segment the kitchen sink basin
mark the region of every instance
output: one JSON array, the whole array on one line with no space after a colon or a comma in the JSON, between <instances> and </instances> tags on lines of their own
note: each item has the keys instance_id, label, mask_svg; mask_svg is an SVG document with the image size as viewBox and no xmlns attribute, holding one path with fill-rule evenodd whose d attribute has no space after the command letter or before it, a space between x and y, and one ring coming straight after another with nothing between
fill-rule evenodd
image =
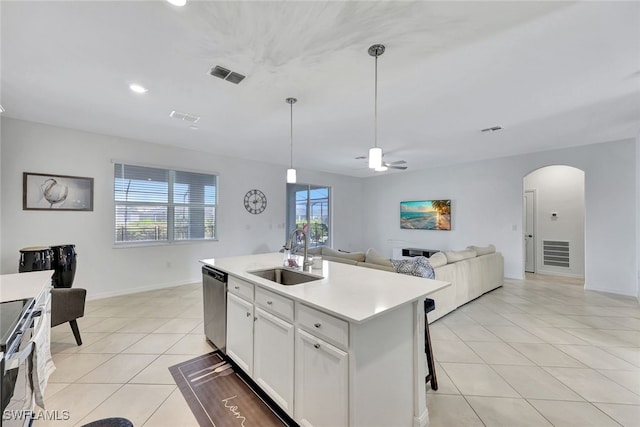
<instances>
[{"instance_id":1,"label":"kitchen sink basin","mask_svg":"<svg viewBox=\"0 0 640 427\"><path fill-rule=\"evenodd\" d=\"M284 285L295 285L312 281L323 279L323 277L307 274L297 271L285 268L273 268L254 271L249 271L249 273L268 280Z\"/></svg>"}]
</instances>

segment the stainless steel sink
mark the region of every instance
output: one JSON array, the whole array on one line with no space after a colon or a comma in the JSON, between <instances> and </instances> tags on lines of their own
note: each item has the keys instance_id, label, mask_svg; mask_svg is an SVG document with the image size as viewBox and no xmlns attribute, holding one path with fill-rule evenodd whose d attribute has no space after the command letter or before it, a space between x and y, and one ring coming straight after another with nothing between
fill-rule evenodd
<instances>
[{"instance_id":1,"label":"stainless steel sink","mask_svg":"<svg viewBox=\"0 0 640 427\"><path fill-rule=\"evenodd\" d=\"M322 279L324 278L320 276L316 276L285 268L273 268L269 269L259 270L253 271L249 271L249 273L274 282L284 285L294 285Z\"/></svg>"}]
</instances>

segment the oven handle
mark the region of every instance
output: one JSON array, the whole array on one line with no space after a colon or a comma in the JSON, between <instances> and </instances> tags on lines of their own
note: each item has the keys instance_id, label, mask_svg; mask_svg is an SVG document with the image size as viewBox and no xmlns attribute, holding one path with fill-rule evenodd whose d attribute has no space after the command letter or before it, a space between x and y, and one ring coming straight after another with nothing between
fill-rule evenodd
<instances>
[{"instance_id":1,"label":"oven handle","mask_svg":"<svg viewBox=\"0 0 640 427\"><path fill-rule=\"evenodd\" d=\"M33 348L33 342L29 342L27 346L23 350L16 354L12 357L5 360L5 373L10 370L16 368L22 364L25 360L31 353Z\"/></svg>"},{"instance_id":2,"label":"oven handle","mask_svg":"<svg viewBox=\"0 0 640 427\"><path fill-rule=\"evenodd\" d=\"M25 348L21 353L15 353L21 342L25 332L29 329L34 327L35 318L42 316L42 309L45 307L38 307L38 309L33 308L29 313L25 320L23 321L22 326L20 331L15 334L20 337L14 340L13 339L13 344L6 350L5 356L13 356L13 354L21 355L27 350L28 350L32 343L29 343L29 347ZM6 359L5 372L10 369L14 367L9 367L11 361L15 358L10 357ZM24 360L25 355L20 361L20 362Z\"/></svg>"}]
</instances>

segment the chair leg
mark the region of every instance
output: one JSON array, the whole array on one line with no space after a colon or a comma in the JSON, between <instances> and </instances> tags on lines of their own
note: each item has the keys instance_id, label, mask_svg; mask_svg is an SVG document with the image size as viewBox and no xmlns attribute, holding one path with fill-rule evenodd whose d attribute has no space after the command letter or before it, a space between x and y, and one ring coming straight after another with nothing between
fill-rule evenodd
<instances>
[{"instance_id":1,"label":"chair leg","mask_svg":"<svg viewBox=\"0 0 640 427\"><path fill-rule=\"evenodd\" d=\"M76 341L77 345L80 346L82 345L82 342L77 322L78 321L74 319L74 320L69 321L72 331Z\"/></svg>"},{"instance_id":2,"label":"chair leg","mask_svg":"<svg viewBox=\"0 0 640 427\"><path fill-rule=\"evenodd\" d=\"M431 382L431 387L434 391L438 389L435 367L433 353L432 351L430 337L428 321L425 314L425 350L429 372L425 379L425 382Z\"/></svg>"}]
</instances>

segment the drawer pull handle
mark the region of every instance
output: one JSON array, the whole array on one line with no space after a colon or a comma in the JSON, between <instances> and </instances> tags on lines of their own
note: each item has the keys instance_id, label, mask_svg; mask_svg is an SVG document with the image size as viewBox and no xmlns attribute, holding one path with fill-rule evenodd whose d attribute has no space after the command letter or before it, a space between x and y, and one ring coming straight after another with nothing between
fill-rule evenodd
<instances>
[{"instance_id":1,"label":"drawer pull handle","mask_svg":"<svg viewBox=\"0 0 640 427\"><path fill-rule=\"evenodd\" d=\"M314 327L319 328L321 327L321 323L316 323L315 322Z\"/></svg>"},{"instance_id":2,"label":"drawer pull handle","mask_svg":"<svg viewBox=\"0 0 640 427\"><path fill-rule=\"evenodd\" d=\"M238 286L234 286L234 289L238 290L241 288Z\"/></svg>"},{"instance_id":3,"label":"drawer pull handle","mask_svg":"<svg viewBox=\"0 0 640 427\"><path fill-rule=\"evenodd\" d=\"M320 348L320 344L314 344L314 348L319 349Z\"/></svg>"},{"instance_id":4,"label":"drawer pull handle","mask_svg":"<svg viewBox=\"0 0 640 427\"><path fill-rule=\"evenodd\" d=\"M247 317L250 317L251 315L250 311L249 313L248 311L246 314Z\"/></svg>"},{"instance_id":5,"label":"drawer pull handle","mask_svg":"<svg viewBox=\"0 0 640 427\"><path fill-rule=\"evenodd\" d=\"M269 305L272 305L274 303L271 301L267 301L268 306Z\"/></svg>"}]
</instances>

